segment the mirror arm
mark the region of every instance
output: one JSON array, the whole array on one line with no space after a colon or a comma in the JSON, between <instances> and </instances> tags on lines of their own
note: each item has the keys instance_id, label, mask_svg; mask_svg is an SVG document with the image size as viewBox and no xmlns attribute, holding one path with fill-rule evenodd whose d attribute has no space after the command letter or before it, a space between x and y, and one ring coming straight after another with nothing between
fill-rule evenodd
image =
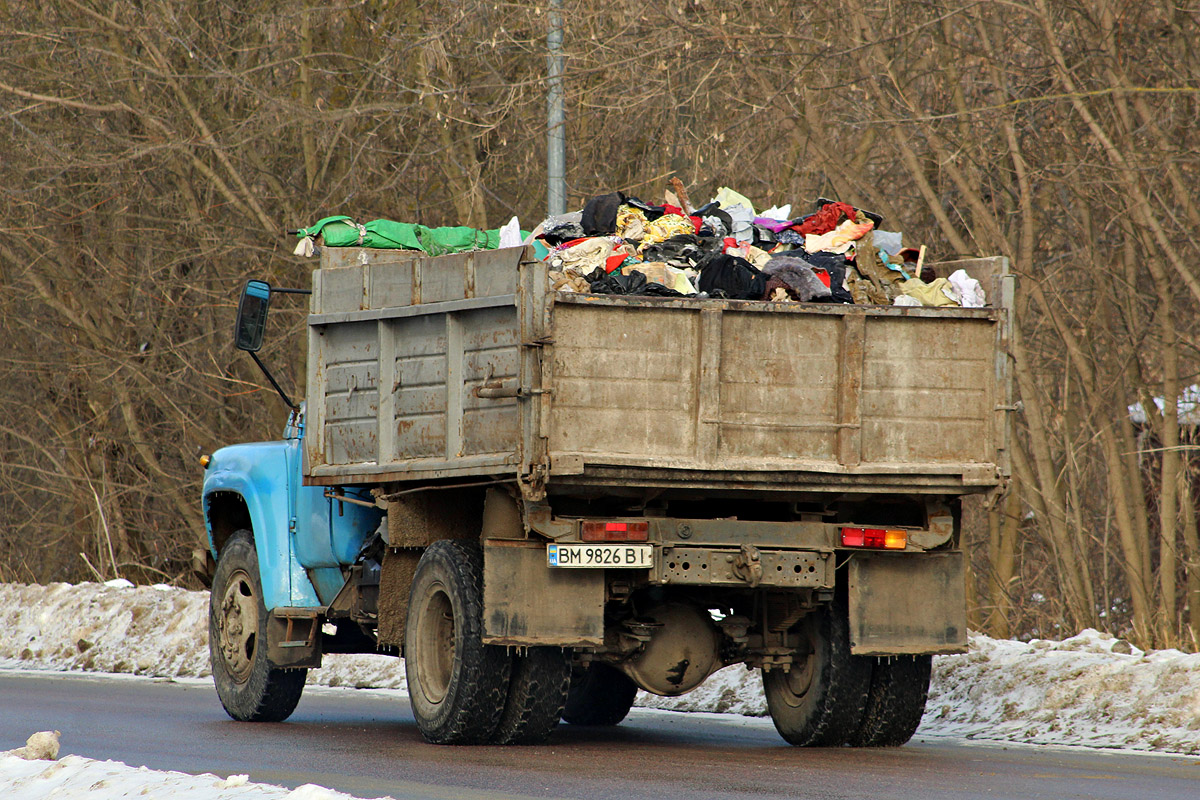
<instances>
[{"instance_id":1,"label":"mirror arm","mask_svg":"<svg viewBox=\"0 0 1200 800\"><path fill-rule=\"evenodd\" d=\"M302 294L311 295L312 291L308 289L292 288L279 288L271 287L269 291L273 294L277 293Z\"/></svg>"},{"instance_id":2,"label":"mirror arm","mask_svg":"<svg viewBox=\"0 0 1200 800\"><path fill-rule=\"evenodd\" d=\"M259 358L256 352L251 351L247 351L252 358L288 407L294 412L299 412L299 406L292 402L292 401L278 383L271 373Z\"/></svg>"}]
</instances>

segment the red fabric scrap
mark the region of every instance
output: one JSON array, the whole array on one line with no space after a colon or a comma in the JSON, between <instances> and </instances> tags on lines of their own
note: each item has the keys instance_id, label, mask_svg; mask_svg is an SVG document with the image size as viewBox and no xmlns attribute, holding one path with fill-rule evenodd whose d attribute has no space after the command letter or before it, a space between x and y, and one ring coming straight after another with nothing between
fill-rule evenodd
<instances>
[{"instance_id":1,"label":"red fabric scrap","mask_svg":"<svg viewBox=\"0 0 1200 800\"><path fill-rule=\"evenodd\" d=\"M850 220L855 220L856 213L853 207L845 203L836 202L827 204L817 211L814 215L792 229L801 234L810 234L819 235L827 233L835 229L844 217Z\"/></svg>"},{"instance_id":2,"label":"red fabric scrap","mask_svg":"<svg viewBox=\"0 0 1200 800\"><path fill-rule=\"evenodd\" d=\"M611 273L619 269L625 260L629 258L629 254L623 251L610 255L606 260L605 267L606 273Z\"/></svg>"}]
</instances>

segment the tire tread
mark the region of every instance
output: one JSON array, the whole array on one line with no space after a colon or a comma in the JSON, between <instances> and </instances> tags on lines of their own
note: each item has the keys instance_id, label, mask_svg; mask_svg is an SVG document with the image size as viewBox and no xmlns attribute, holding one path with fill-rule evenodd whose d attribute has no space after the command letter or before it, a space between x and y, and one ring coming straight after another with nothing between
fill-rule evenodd
<instances>
[{"instance_id":1,"label":"tire tread","mask_svg":"<svg viewBox=\"0 0 1200 800\"><path fill-rule=\"evenodd\" d=\"M784 739L795 746L816 747L836 747L846 745L859 729L865 711L871 675L870 659L851 655L847 619L844 602L836 603L814 612L816 617L807 623L817 625L812 645L825 648L824 653L815 653L809 657L821 657L820 668L813 681L813 688L817 693L812 702L797 710L780 700L785 675L781 673L764 673L763 680L769 710L777 730Z\"/></svg>"},{"instance_id":2,"label":"tire tread","mask_svg":"<svg viewBox=\"0 0 1200 800\"><path fill-rule=\"evenodd\" d=\"M871 686L862 723L850 742L855 747L893 747L903 745L912 737L921 721L926 704L931 673L932 655L918 656L901 656L873 659Z\"/></svg>"},{"instance_id":3,"label":"tire tread","mask_svg":"<svg viewBox=\"0 0 1200 800\"><path fill-rule=\"evenodd\" d=\"M637 686L628 676L608 664L594 662L587 670L572 678L562 718L570 724L585 726L612 726L621 722L627 715L637 694Z\"/></svg>"},{"instance_id":4,"label":"tire tread","mask_svg":"<svg viewBox=\"0 0 1200 800\"><path fill-rule=\"evenodd\" d=\"M502 647L482 644L482 598L483 562L482 547L476 542L457 540L439 540L428 547L419 562L413 581L414 596L410 600L410 614L414 606L415 592L424 571L440 571L448 589L457 595L451 601L461 603L461 629L455 637L464 646L456 648L454 660L458 670L451 680L446 710L431 718L422 711L414 697L413 680L414 659L406 658L412 708L422 735L431 743L453 745L483 744L489 741L505 708L511 669L511 659ZM406 656L410 654L413 644L406 641Z\"/></svg>"},{"instance_id":5,"label":"tire tread","mask_svg":"<svg viewBox=\"0 0 1200 800\"><path fill-rule=\"evenodd\" d=\"M539 744L546 740L560 721L566 702L571 673L569 661L563 649L552 647L531 647L524 655L514 655L510 684L505 708L492 738L492 743L524 745Z\"/></svg>"},{"instance_id":6,"label":"tire tread","mask_svg":"<svg viewBox=\"0 0 1200 800\"><path fill-rule=\"evenodd\" d=\"M227 713L235 720L250 722L280 722L287 719L297 707L305 686L307 670L302 668L288 669L272 667L267 658L266 620L267 614L263 600L258 561L252 533L247 530L238 530L230 537L221 551L213 578L209 606L209 646L211 667L218 696ZM225 668L216 637L217 616L216 599L224 594L225 584L230 574L239 567L254 579L260 614L255 665L245 684L238 685Z\"/></svg>"}]
</instances>

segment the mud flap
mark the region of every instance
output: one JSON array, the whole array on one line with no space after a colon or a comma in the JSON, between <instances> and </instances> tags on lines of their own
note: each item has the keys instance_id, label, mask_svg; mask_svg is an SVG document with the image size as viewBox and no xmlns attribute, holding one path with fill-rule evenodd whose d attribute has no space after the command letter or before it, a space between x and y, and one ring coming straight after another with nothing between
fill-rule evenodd
<instances>
[{"instance_id":1,"label":"mud flap","mask_svg":"<svg viewBox=\"0 0 1200 800\"><path fill-rule=\"evenodd\" d=\"M868 656L963 653L967 651L967 628L965 594L965 561L962 551L939 553L907 554L855 554L850 560L848 570L849 628L852 654Z\"/></svg>"},{"instance_id":2,"label":"mud flap","mask_svg":"<svg viewBox=\"0 0 1200 800\"><path fill-rule=\"evenodd\" d=\"M546 645L563 647L598 645L603 644L604 569L555 569L548 566L545 542L492 540L484 543L484 582L483 641L488 644L526 646Z\"/></svg>"},{"instance_id":3,"label":"mud flap","mask_svg":"<svg viewBox=\"0 0 1200 800\"><path fill-rule=\"evenodd\" d=\"M271 611L267 620L267 657L272 666L278 668L320 668L322 659L321 619L317 609L279 607Z\"/></svg>"}]
</instances>

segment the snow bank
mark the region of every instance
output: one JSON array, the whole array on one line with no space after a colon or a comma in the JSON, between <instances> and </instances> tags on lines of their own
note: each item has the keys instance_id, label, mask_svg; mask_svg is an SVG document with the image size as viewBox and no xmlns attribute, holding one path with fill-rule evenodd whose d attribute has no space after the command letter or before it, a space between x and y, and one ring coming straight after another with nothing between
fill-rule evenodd
<instances>
[{"instance_id":1,"label":"snow bank","mask_svg":"<svg viewBox=\"0 0 1200 800\"><path fill-rule=\"evenodd\" d=\"M209 675L206 626L207 614L207 594L165 586L135 588L128 581L118 580L103 584L87 583L73 586L68 584L34 585L0 584L0 630L6 631L0 642L0 659L16 659L24 666L54 669L110 672L173 677Z\"/></svg>"},{"instance_id":2,"label":"snow bank","mask_svg":"<svg viewBox=\"0 0 1200 800\"><path fill-rule=\"evenodd\" d=\"M918 734L1035 743L1069 744L1200 754L1200 655L1168 650L1146 653L1106 634L1088 630L1062 642L1036 640L1027 644L971 634L969 654L936 658L928 708ZM30 586L0 583L0 666L130 673L166 677L205 677L209 675L206 626L207 594L162 586L136 588L124 581L101 584ZM758 673L735 665L718 672L696 691L674 699L640 693L636 705L672 710L766 715L766 706ZM402 660L372 655L327 655L322 669L309 672L309 682L329 686L406 689Z\"/></svg>"},{"instance_id":3,"label":"snow bank","mask_svg":"<svg viewBox=\"0 0 1200 800\"><path fill-rule=\"evenodd\" d=\"M112 672L161 677L210 677L207 631L208 594L161 585L137 588L124 579L104 583L34 585L0 584L0 629L6 632L0 643L0 665L56 670ZM309 684L361 688L407 689L402 661L393 657L369 655L326 655L323 668L309 672Z\"/></svg>"},{"instance_id":4,"label":"snow bank","mask_svg":"<svg viewBox=\"0 0 1200 800\"><path fill-rule=\"evenodd\" d=\"M1108 634L1089 629L1061 642L1040 640L1024 643L971 635L970 654L936 659L934 680L920 732L1045 744L1067 744L1200 754L1200 655L1171 650L1144 652Z\"/></svg>"},{"instance_id":5,"label":"snow bank","mask_svg":"<svg viewBox=\"0 0 1200 800\"><path fill-rule=\"evenodd\" d=\"M151 770L145 767L135 768L115 761L99 761L71 755L56 761L37 760L29 761L7 753L0 753L0 785L7 800L42 800L51 797L103 800L132 797L171 798L175 800L235 800L240 797L260 800L352 800L350 795L310 784L292 790L279 786L249 782L246 775L233 775L224 779L212 774L192 775L184 773Z\"/></svg>"}]
</instances>

